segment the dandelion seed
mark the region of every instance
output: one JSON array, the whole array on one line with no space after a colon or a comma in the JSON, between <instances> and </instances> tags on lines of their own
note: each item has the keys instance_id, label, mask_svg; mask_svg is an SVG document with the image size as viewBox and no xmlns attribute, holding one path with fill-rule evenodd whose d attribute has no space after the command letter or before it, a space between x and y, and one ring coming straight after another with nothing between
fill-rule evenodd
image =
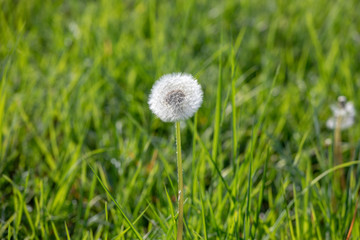
<instances>
[{"instance_id":1,"label":"dandelion seed","mask_svg":"<svg viewBox=\"0 0 360 240\"><path fill-rule=\"evenodd\" d=\"M155 82L150 94L148 103L152 112L164 122L175 122L187 119L194 115L202 104L203 94L201 87L192 75L184 73L173 73L162 76L159 80Z\"/></svg>"},{"instance_id":2,"label":"dandelion seed","mask_svg":"<svg viewBox=\"0 0 360 240\"><path fill-rule=\"evenodd\" d=\"M331 129L335 129L338 122L340 122L340 128L341 130L346 129L352 126L355 122L355 116L356 112L353 103L347 101L346 97L342 96L340 96L339 95L337 104L335 104L331 105L331 109L333 113L333 116L327 120L326 124L327 128Z\"/></svg>"}]
</instances>

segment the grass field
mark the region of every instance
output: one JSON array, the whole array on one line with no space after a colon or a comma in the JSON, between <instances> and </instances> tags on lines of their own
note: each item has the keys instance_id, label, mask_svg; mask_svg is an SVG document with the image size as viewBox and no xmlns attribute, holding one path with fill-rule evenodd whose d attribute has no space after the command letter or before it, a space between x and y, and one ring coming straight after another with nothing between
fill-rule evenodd
<instances>
[{"instance_id":1,"label":"grass field","mask_svg":"<svg viewBox=\"0 0 360 240\"><path fill-rule=\"evenodd\" d=\"M184 217L184 238L191 239L345 239L352 228L350 239L360 239L360 209L356 204L360 187L360 126L357 122L349 129L342 131L342 164L338 165L334 153L334 131L326 129L326 121L332 114L330 107L340 95L345 95L360 112L360 4L355 0L318 0L290 1L278 0L208 1L204 0L172 1L147 0L143 1L120 0L80 1L0 0L0 239L175 239L177 215L177 180L175 130L174 124L161 122L150 111L147 102L152 85L161 75L173 72L189 72L197 78L204 91L204 102L195 117L183 122L181 131L185 196ZM345 185L340 184L341 175L345 178Z\"/></svg>"}]
</instances>

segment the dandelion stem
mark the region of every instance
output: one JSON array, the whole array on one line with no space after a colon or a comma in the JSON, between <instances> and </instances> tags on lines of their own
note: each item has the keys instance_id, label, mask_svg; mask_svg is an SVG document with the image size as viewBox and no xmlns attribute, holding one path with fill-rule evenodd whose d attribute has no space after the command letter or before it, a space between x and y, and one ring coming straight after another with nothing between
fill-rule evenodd
<instances>
[{"instance_id":1,"label":"dandelion stem","mask_svg":"<svg viewBox=\"0 0 360 240\"><path fill-rule=\"evenodd\" d=\"M183 226L183 204L184 200L183 189L183 176L181 150L181 140L180 127L180 123L178 120L175 125L176 131L177 154L177 158L178 178L178 207L179 215L178 213L177 233L177 240L182 240Z\"/></svg>"},{"instance_id":2,"label":"dandelion stem","mask_svg":"<svg viewBox=\"0 0 360 240\"><path fill-rule=\"evenodd\" d=\"M342 118L340 117L338 117L336 121L336 125L335 129L334 138L335 142L334 149L336 161L336 165L341 165L343 162L342 156L341 137L341 124ZM346 184L345 182L344 173L343 169L341 169L339 173L337 178L340 178L340 183L342 188L345 188Z\"/></svg>"}]
</instances>

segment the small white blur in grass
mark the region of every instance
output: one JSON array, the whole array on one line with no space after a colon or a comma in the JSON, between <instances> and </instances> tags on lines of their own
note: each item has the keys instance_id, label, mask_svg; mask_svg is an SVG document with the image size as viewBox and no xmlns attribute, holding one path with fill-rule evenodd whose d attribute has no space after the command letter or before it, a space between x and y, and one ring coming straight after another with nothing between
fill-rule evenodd
<instances>
[{"instance_id":1,"label":"small white blur in grass","mask_svg":"<svg viewBox=\"0 0 360 240\"><path fill-rule=\"evenodd\" d=\"M170 74L166 74L156 81L151 90L148 102L151 111L164 122L175 122L187 119L193 116L201 106L203 99L203 92L200 85L192 75L185 73L174 73Z\"/></svg>"},{"instance_id":2,"label":"small white blur in grass","mask_svg":"<svg viewBox=\"0 0 360 240\"><path fill-rule=\"evenodd\" d=\"M331 105L331 109L333 113L333 116L327 120L326 124L327 128L331 129L335 129L336 127L337 121L339 118L341 119L340 124L340 129L346 129L352 126L355 122L355 118L356 112L354 106L352 102L348 102L345 96L340 96L339 95L337 104L335 104Z\"/></svg>"}]
</instances>

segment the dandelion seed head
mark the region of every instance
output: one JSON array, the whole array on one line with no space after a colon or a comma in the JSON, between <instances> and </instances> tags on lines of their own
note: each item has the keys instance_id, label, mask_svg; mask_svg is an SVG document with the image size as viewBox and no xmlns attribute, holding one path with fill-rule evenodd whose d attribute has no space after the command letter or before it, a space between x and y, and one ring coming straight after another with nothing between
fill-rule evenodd
<instances>
[{"instance_id":1,"label":"dandelion seed head","mask_svg":"<svg viewBox=\"0 0 360 240\"><path fill-rule=\"evenodd\" d=\"M203 94L201 87L197 81L192 75L184 73L171 73L163 76L158 80L154 84L151 91L148 102L151 111L164 122L174 122L187 119L194 115L202 104Z\"/></svg>"},{"instance_id":2,"label":"dandelion seed head","mask_svg":"<svg viewBox=\"0 0 360 240\"><path fill-rule=\"evenodd\" d=\"M340 129L346 129L352 126L355 122L355 118L356 112L354 106L352 102L348 102L345 96L339 96L337 100L338 100L337 104L335 104L331 105L331 109L333 113L333 116L327 120L326 124L327 128L331 129L335 129L337 124L337 120L338 122L340 118Z\"/></svg>"}]
</instances>

